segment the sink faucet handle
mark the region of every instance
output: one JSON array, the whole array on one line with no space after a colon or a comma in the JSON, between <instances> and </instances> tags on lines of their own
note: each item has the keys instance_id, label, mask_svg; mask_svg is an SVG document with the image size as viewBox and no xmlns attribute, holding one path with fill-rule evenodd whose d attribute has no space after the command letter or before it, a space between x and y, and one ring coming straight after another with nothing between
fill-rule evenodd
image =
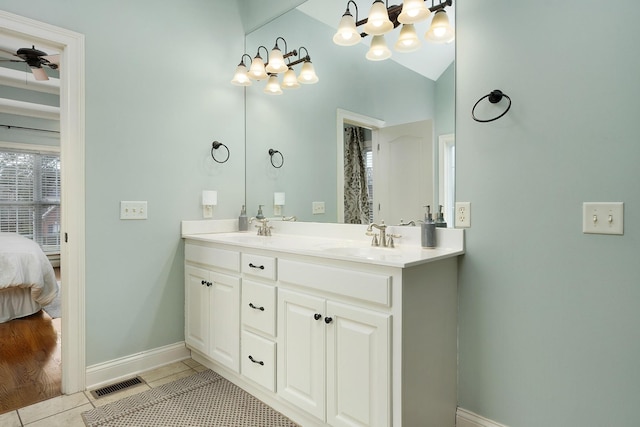
<instances>
[{"instance_id":1,"label":"sink faucet handle","mask_svg":"<svg viewBox=\"0 0 640 427\"><path fill-rule=\"evenodd\" d=\"M379 246L378 238L378 234L376 234L372 233L373 237L372 241L371 246Z\"/></svg>"}]
</instances>

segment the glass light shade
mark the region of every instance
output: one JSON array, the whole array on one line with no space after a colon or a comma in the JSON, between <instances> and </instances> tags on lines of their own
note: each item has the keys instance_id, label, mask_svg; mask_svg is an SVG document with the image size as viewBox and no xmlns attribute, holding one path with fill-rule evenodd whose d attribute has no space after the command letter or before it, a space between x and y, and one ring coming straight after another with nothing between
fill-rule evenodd
<instances>
[{"instance_id":1,"label":"glass light shade","mask_svg":"<svg viewBox=\"0 0 640 427\"><path fill-rule=\"evenodd\" d=\"M255 55L257 56L252 60L251 65L249 71L249 78L256 80L262 80L268 77L266 73L264 63L262 59L259 55Z\"/></svg>"},{"instance_id":2,"label":"glass light shade","mask_svg":"<svg viewBox=\"0 0 640 427\"><path fill-rule=\"evenodd\" d=\"M288 67L285 63L281 50L276 46L271 52L269 57L269 61L266 67L266 73L283 73L287 71Z\"/></svg>"},{"instance_id":3,"label":"glass light shade","mask_svg":"<svg viewBox=\"0 0 640 427\"><path fill-rule=\"evenodd\" d=\"M455 36L455 33L452 27L450 26L448 17L446 13L442 8L435 13L429 30L426 32L425 37L428 41L436 43L448 43L454 40Z\"/></svg>"},{"instance_id":4,"label":"glass light shade","mask_svg":"<svg viewBox=\"0 0 640 427\"><path fill-rule=\"evenodd\" d=\"M413 24L404 24L401 29L398 39L394 47L395 50L401 52L411 52L417 50L421 46L421 42L416 32Z\"/></svg>"},{"instance_id":5,"label":"glass light shade","mask_svg":"<svg viewBox=\"0 0 640 427\"><path fill-rule=\"evenodd\" d=\"M343 46L351 46L356 44L360 42L361 38L360 34L356 30L354 17L347 11L342 17L337 31L333 37L333 42L338 45Z\"/></svg>"},{"instance_id":6,"label":"glass light shade","mask_svg":"<svg viewBox=\"0 0 640 427\"><path fill-rule=\"evenodd\" d=\"M292 68L288 68L288 70L284 73L283 80L281 86L284 89L296 89L300 87L300 85L297 79L295 72Z\"/></svg>"},{"instance_id":7,"label":"glass light shade","mask_svg":"<svg viewBox=\"0 0 640 427\"><path fill-rule=\"evenodd\" d=\"M309 61L305 61L301 68L300 74L298 77L298 82L305 84L311 84L318 83L319 79L316 74L312 63Z\"/></svg>"},{"instance_id":8,"label":"glass light shade","mask_svg":"<svg viewBox=\"0 0 640 427\"><path fill-rule=\"evenodd\" d=\"M372 40L369 51L367 52L366 57L369 60L376 61L388 59L392 54L386 45L386 42L383 35L375 35Z\"/></svg>"},{"instance_id":9,"label":"glass light shade","mask_svg":"<svg viewBox=\"0 0 640 427\"><path fill-rule=\"evenodd\" d=\"M277 75L275 74L271 74L268 80L264 90L264 93L272 95L279 95L283 93L279 84Z\"/></svg>"},{"instance_id":10,"label":"glass light shade","mask_svg":"<svg viewBox=\"0 0 640 427\"><path fill-rule=\"evenodd\" d=\"M237 66L233 79L231 81L232 84L239 86L248 86L252 84L252 83L248 76L246 66L242 63Z\"/></svg>"},{"instance_id":11,"label":"glass light shade","mask_svg":"<svg viewBox=\"0 0 640 427\"><path fill-rule=\"evenodd\" d=\"M412 24L426 20L431 13L425 4L424 0L404 0L402 6L402 11L398 17L398 21L403 24Z\"/></svg>"},{"instance_id":12,"label":"glass light shade","mask_svg":"<svg viewBox=\"0 0 640 427\"><path fill-rule=\"evenodd\" d=\"M371 35L382 35L394 29L393 24L389 19L388 12L384 2L381 0L376 0L372 5L367 22L363 28L364 32Z\"/></svg>"}]
</instances>

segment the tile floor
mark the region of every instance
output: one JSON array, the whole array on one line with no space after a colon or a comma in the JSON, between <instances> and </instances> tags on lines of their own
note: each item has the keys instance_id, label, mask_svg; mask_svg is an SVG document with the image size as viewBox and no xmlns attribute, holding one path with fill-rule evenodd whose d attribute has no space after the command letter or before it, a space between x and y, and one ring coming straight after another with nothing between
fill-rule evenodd
<instances>
[{"instance_id":1,"label":"tile floor","mask_svg":"<svg viewBox=\"0 0 640 427\"><path fill-rule=\"evenodd\" d=\"M54 398L26 407L0 415L0 427L20 427L24 426L35 427L85 427L81 413L97 407L120 399L196 373L208 369L192 359L188 359L183 361L177 362L143 373L139 375L146 383L101 398L96 400L88 391L81 392L71 395L65 395Z\"/></svg>"}]
</instances>

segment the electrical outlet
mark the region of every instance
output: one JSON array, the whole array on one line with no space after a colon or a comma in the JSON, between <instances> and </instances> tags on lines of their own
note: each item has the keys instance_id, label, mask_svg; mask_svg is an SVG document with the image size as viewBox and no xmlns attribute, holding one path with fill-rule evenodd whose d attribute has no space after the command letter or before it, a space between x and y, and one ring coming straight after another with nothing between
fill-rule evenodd
<instances>
[{"instance_id":1,"label":"electrical outlet","mask_svg":"<svg viewBox=\"0 0 640 427\"><path fill-rule=\"evenodd\" d=\"M462 228L469 228L471 225L471 219L470 202L455 202L455 227Z\"/></svg>"},{"instance_id":2,"label":"electrical outlet","mask_svg":"<svg viewBox=\"0 0 640 427\"><path fill-rule=\"evenodd\" d=\"M142 220L147 219L147 201L120 201L120 220Z\"/></svg>"},{"instance_id":3,"label":"electrical outlet","mask_svg":"<svg viewBox=\"0 0 640 427\"><path fill-rule=\"evenodd\" d=\"M624 209L623 202L613 202L609 203L595 202L585 202L583 205L583 233L590 234L607 234L622 235L624 222L623 213Z\"/></svg>"},{"instance_id":4,"label":"electrical outlet","mask_svg":"<svg viewBox=\"0 0 640 427\"><path fill-rule=\"evenodd\" d=\"M316 215L317 214L324 214L325 212L325 202L312 202L312 214Z\"/></svg>"}]
</instances>

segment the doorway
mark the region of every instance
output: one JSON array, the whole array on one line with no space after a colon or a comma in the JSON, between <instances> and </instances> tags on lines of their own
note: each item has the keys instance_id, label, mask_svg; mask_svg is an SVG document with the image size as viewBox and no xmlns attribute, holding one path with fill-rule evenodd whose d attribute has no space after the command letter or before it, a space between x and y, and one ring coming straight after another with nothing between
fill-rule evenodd
<instances>
[{"instance_id":1,"label":"doorway","mask_svg":"<svg viewBox=\"0 0 640 427\"><path fill-rule=\"evenodd\" d=\"M61 52L60 79L61 84L60 97L60 145L61 167L61 243L60 266L63 279L62 302L62 333L64 337L62 344L62 393L71 394L85 389L85 309L84 305L85 285L85 223L84 128L85 86L84 57L84 35L0 10L0 28L4 37L35 41L40 45L50 47Z\"/></svg>"}]
</instances>

